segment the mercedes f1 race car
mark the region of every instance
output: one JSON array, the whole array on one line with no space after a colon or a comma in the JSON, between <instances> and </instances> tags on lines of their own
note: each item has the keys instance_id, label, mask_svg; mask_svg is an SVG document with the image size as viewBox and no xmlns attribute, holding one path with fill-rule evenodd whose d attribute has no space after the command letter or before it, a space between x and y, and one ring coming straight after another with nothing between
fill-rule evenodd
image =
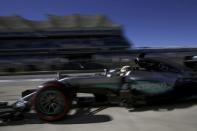
<instances>
[{"instance_id":1,"label":"mercedes f1 race car","mask_svg":"<svg viewBox=\"0 0 197 131\"><path fill-rule=\"evenodd\" d=\"M125 66L119 69L104 70L104 73L91 75L69 76L64 76L59 74L57 80L45 82L36 89L28 90L22 92L22 97L13 104L9 105L6 103L0 103L0 119L5 120L15 117L19 116L24 113L34 109L38 116L40 118L46 121L56 121L64 118L72 107L73 103L78 104L80 103L80 99L77 93L90 93L94 95L94 103L104 103L109 104L116 103L122 105L128 105L135 106L139 104L146 104L165 101L179 100L195 96L197 93L197 75L196 73L185 68L180 67L173 63L168 61L159 60L148 58L146 58L144 54L142 54L134 60L137 66Z\"/></svg>"}]
</instances>

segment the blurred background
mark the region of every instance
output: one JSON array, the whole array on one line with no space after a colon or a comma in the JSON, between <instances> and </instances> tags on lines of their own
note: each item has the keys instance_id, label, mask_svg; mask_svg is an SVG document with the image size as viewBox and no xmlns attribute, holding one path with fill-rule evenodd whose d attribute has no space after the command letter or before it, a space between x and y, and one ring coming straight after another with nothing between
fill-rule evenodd
<instances>
[{"instance_id":1,"label":"blurred background","mask_svg":"<svg viewBox=\"0 0 197 131\"><path fill-rule=\"evenodd\" d=\"M75 0L71 1L59 0L35 0L33 1L19 0L13 1L1 1L0 10L0 71L2 74L9 73L26 72L68 70L102 70L105 68L114 68L129 64L130 65L134 64L133 59L141 53L146 52L152 57L160 57L174 60L176 63L183 64L187 58L189 61L193 56L197 55L197 25L197 18L195 17L197 12L197 2L194 0L144 0L128 0L114 1L110 0L106 1L86 0Z\"/></svg>"}]
</instances>

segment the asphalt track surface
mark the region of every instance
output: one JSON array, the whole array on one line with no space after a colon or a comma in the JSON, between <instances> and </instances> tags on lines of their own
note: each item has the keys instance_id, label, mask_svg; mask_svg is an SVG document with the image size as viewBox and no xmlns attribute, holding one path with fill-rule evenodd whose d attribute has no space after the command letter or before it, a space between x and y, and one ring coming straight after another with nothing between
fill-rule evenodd
<instances>
[{"instance_id":1,"label":"asphalt track surface","mask_svg":"<svg viewBox=\"0 0 197 131\"><path fill-rule=\"evenodd\" d=\"M56 130L77 131L197 131L197 101L189 101L173 104L159 105L149 106L145 106L134 109L129 109L122 107L110 107L104 106L91 108L87 107L76 109L71 111L69 116L67 116L64 120L52 123L47 123L43 121L39 120L34 112L27 114L23 120L14 121L6 123L0 123L0 131L52 131ZM36 88L40 84L48 80L55 79L56 75L28 75L24 76L0 76L0 101L7 101L11 102L15 100L20 97L20 92L26 89Z\"/></svg>"}]
</instances>

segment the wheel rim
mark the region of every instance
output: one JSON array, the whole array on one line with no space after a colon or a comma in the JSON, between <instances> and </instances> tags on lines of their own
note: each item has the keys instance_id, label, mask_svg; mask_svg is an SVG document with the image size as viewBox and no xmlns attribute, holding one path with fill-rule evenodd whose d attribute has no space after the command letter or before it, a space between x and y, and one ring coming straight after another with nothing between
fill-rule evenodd
<instances>
[{"instance_id":1,"label":"wheel rim","mask_svg":"<svg viewBox=\"0 0 197 131\"><path fill-rule=\"evenodd\" d=\"M64 111L65 105L65 97L60 91L54 90L49 90L42 92L38 97L39 101L38 102L38 108L40 111L41 112L47 115L56 115Z\"/></svg>"}]
</instances>

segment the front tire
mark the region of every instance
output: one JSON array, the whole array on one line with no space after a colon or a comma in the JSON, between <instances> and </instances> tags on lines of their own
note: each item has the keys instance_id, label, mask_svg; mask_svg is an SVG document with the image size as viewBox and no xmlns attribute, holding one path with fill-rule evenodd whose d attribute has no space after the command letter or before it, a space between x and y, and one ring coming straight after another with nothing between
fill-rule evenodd
<instances>
[{"instance_id":1,"label":"front tire","mask_svg":"<svg viewBox=\"0 0 197 131\"><path fill-rule=\"evenodd\" d=\"M49 87L51 88L46 88L42 89L36 94L34 103L35 107L35 111L36 111L39 118L48 121L56 121L64 118L69 111L71 106L71 98L69 94L67 92L67 94L63 91L59 89L54 87Z\"/></svg>"}]
</instances>

